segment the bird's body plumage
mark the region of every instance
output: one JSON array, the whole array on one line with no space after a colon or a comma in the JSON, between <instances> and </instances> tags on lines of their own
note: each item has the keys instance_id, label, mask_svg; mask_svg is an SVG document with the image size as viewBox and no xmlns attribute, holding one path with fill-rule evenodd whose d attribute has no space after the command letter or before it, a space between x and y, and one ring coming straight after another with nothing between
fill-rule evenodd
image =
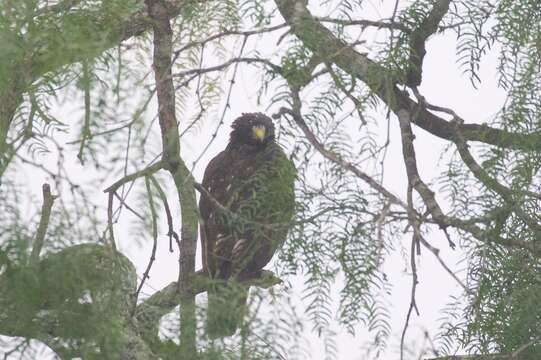
<instances>
[{"instance_id":1,"label":"bird's body plumage","mask_svg":"<svg viewBox=\"0 0 541 360\"><path fill-rule=\"evenodd\" d=\"M293 217L295 168L281 148L274 140L274 128L270 119L261 114L245 114L234 122L230 141L226 149L217 155L207 166L202 184L213 198L202 195L199 206L202 220L201 236L204 270L214 279L227 281L231 279L240 280L255 277L270 260L287 235L288 225ZM216 301L219 294L209 292L209 325L216 322L211 319L212 296ZM226 326L226 335L236 328L236 324ZM240 294L239 302L245 301L246 294ZM216 201L225 207L227 212L216 205ZM235 301L229 300L229 306L235 306Z\"/></svg>"}]
</instances>

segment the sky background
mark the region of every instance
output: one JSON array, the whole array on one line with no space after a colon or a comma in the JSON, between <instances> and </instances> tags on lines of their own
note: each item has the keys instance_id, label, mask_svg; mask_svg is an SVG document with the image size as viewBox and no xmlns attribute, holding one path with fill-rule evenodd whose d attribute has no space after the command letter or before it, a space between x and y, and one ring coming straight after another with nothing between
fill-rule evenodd
<instances>
[{"instance_id":1,"label":"sky background","mask_svg":"<svg viewBox=\"0 0 541 360\"><path fill-rule=\"evenodd\" d=\"M420 91L430 103L451 108L469 123L489 122L504 102L505 92L497 88L496 71L497 55L494 48L486 57L481 66L481 82L477 89L473 88L468 77L463 74L457 63L455 36L449 34L432 38L428 43ZM419 282L416 299L420 312L420 317L413 315L408 332L406 344L415 350L406 358L414 359L421 349L429 346L424 336L425 330L433 338L438 332L442 309L450 300L449 296L461 294L459 288L452 278L446 273L431 253L424 251L418 262ZM401 333L409 304L411 285L409 261L410 234L405 234L401 242L394 245L396 249L386 260L383 266L393 286L389 304L393 331L388 349L381 359L397 359ZM193 173L196 180L201 181L204 168L210 159L225 148L228 140L230 123L243 112L266 111L266 104L258 105L259 69L241 65L232 95L231 108L225 115L225 124L219 131L215 140L197 164ZM420 174L423 180L430 181L439 176L445 162L440 159L441 152L447 143L414 126L415 142ZM405 200L407 183L401 150L400 136L397 119L391 115L390 128L391 142L385 164L384 185ZM169 254L166 236L160 236L156 262L143 289L143 296L151 294L177 279L178 253ZM132 241L128 221L123 220L115 228L119 248L133 261L140 277L147 264L152 241L137 245ZM333 324L339 359L349 360L364 359L364 348L370 339L366 330L360 325L354 338L336 324ZM217 118L210 118L201 125L198 130L183 138L182 153L187 163L191 164L199 155L203 144L207 144L216 127ZM452 269L463 275L467 264L463 262L460 248L453 251L447 245L447 241L441 232L434 232L426 235L431 244L441 249L441 256ZM304 304L302 300L303 277L299 276L284 279L287 285L275 287L275 291L289 291L291 301L301 315ZM353 18L376 19L388 17L395 1L369 2L365 13L352 15ZM305 346L311 348L310 358L317 360L326 359L322 341L310 331L311 324L305 323ZM38 197L42 183L52 180L32 168L24 168L21 173ZM278 34L250 42L246 48L257 47L261 52L272 51ZM78 107L71 104L65 104L54 109L61 121L78 115ZM66 159L74 175L84 177L87 170L77 163L73 152L73 159ZM386 129L385 112L373 114L381 123L379 137L384 138ZM104 206L107 200L99 188L94 196L103 198ZM328 9L320 9L320 15L328 15ZM204 303L205 295L200 295L197 302ZM43 158L44 163L53 163L54 159ZM197 267L200 268L200 256L198 248ZM352 129L358 125L353 121L349 121ZM377 36L367 37L372 41L378 41ZM437 198L445 208L445 199ZM272 316L272 309L266 309L268 316ZM237 47L232 47L232 55L236 54ZM342 286L338 280L335 291Z\"/></svg>"}]
</instances>

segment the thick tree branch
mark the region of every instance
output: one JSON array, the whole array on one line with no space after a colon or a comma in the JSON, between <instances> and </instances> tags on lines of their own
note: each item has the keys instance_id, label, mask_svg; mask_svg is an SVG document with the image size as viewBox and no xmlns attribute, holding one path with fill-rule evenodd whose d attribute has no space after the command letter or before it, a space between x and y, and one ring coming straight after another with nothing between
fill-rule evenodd
<instances>
[{"instance_id":1,"label":"thick tree branch","mask_svg":"<svg viewBox=\"0 0 541 360\"><path fill-rule=\"evenodd\" d=\"M435 193L423 182L419 175L417 167L415 150L413 144L414 136L411 127L411 125L408 111L399 111L397 115L399 120L401 132L403 156L409 183L414 190L421 196L428 210L441 228L445 228L447 226L444 220L445 216L435 197Z\"/></svg>"},{"instance_id":2,"label":"thick tree branch","mask_svg":"<svg viewBox=\"0 0 541 360\"><path fill-rule=\"evenodd\" d=\"M411 121L428 132L443 139L452 140L455 133L454 124L434 114L421 106L415 101L411 99L408 93L398 89L399 79L389 78L389 71L363 54L356 52L351 46L339 39L312 16L308 10L304 1L282 0L274 0L285 21L290 24L292 32L312 51L324 61L334 63L344 70L366 83L396 115L400 110L405 110L411 113ZM472 124L460 124L459 129L467 141L477 141L501 147L529 150L538 149L541 142L541 131L527 134L509 132L484 125Z\"/></svg>"},{"instance_id":3,"label":"thick tree branch","mask_svg":"<svg viewBox=\"0 0 541 360\"><path fill-rule=\"evenodd\" d=\"M143 330L157 329L160 319L165 315L172 311L178 304L178 282L173 282L154 294L137 306L135 316ZM254 286L266 289L276 285L282 283L282 280L274 275L273 271L263 270L257 277L245 279L240 283L244 286ZM205 293L210 286L215 286L219 280L209 278L207 274L200 270L193 274L192 290L194 294Z\"/></svg>"},{"instance_id":4,"label":"thick tree branch","mask_svg":"<svg viewBox=\"0 0 541 360\"><path fill-rule=\"evenodd\" d=\"M169 171L174 181L178 195L182 215L181 222L181 239L180 243L178 292L181 305L180 313L181 323L180 336L181 352L189 358L194 358L197 351L196 342L195 295L192 288L192 279L195 272L195 260L198 220L197 206L195 192L193 185L193 177L180 156L180 141L178 131L179 125L176 118L175 109L175 95L171 72L172 64L172 31L170 23L170 11L167 1L161 0L145 0L149 15L152 20L152 27L154 34L153 40L154 46L153 62L158 103L158 111L162 140L162 160L164 168Z\"/></svg>"},{"instance_id":5,"label":"thick tree branch","mask_svg":"<svg viewBox=\"0 0 541 360\"><path fill-rule=\"evenodd\" d=\"M410 36L410 51L407 71L406 74L406 84L409 86L417 86L421 84L422 80L422 69L424 58L426 54L426 40L437 31L440 23L443 18L448 11L451 0L437 0L434 4L432 9L419 25L418 27L414 29Z\"/></svg>"},{"instance_id":6,"label":"thick tree branch","mask_svg":"<svg viewBox=\"0 0 541 360\"><path fill-rule=\"evenodd\" d=\"M469 150L467 142L463 138L458 130L455 142L457 149L462 160L474 175L484 186L500 195L506 204L507 208L514 213L537 234L541 234L541 225L536 220L531 218L528 214L524 212L522 206L523 200L517 199L512 190L502 184L488 174L477 162ZM527 192L519 192L520 196L529 195Z\"/></svg>"},{"instance_id":7,"label":"thick tree branch","mask_svg":"<svg viewBox=\"0 0 541 360\"><path fill-rule=\"evenodd\" d=\"M541 257L541 248L537 247L535 243L527 242L515 239L508 239L492 234L467 221L452 217L444 214L435 197L434 193L421 179L418 172L416 163L415 152L413 145L414 134L412 133L410 120L408 111L399 111L398 116L401 130L404 161L408 178L414 189L418 192L434 220L444 231L448 226L452 226L468 232L481 241L488 243L495 242L504 246L524 248Z\"/></svg>"}]
</instances>

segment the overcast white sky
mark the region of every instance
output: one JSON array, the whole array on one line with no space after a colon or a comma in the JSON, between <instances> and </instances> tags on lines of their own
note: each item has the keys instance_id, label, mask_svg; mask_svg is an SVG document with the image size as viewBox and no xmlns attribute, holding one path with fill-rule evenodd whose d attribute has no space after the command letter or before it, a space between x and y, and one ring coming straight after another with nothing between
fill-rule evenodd
<instances>
[{"instance_id":1,"label":"overcast white sky","mask_svg":"<svg viewBox=\"0 0 541 360\"><path fill-rule=\"evenodd\" d=\"M457 66L455 52L456 42L452 35L434 37L429 41L425 60L423 82L420 89L429 102L454 109L466 122L475 123L489 121L504 101L504 92L497 88L495 71L496 59L494 52L488 55L481 70L481 83L477 91L472 87L469 80ZM449 300L449 294L459 294L457 285L429 252L425 251L419 260L419 284L417 292L417 302L421 316L413 316L406 343L418 349L427 346L422 335L425 330L432 336L437 334L441 309ZM382 359L397 359L400 336L409 304L411 282L407 255L411 236L406 233L401 244L396 244L397 251L384 262L385 270L393 286L391 300L391 322L394 330L389 349ZM225 147L229 134L229 123L243 112L265 111L265 105L257 106L258 71L251 67L241 67L233 93L231 107L226 116L226 124L218 134L217 138L200 161L194 171L195 178L200 181L204 168L210 159ZM387 157L384 184L405 199L406 185L405 169L403 165L397 119L391 117L391 143ZM415 127L415 143L421 176L425 180L430 180L439 175L438 164L440 153L445 143ZM167 237L162 237L151 276L143 290L147 295L177 279L177 253L170 254L167 250ZM339 332L336 338L340 360L364 359L362 349L368 339L366 330L359 326L356 338L351 336L337 326L332 329ZM150 241L141 247L133 246L127 224L116 226L116 236L122 250L137 266L138 274L142 274L147 263L151 245ZM190 135L183 142L183 155L189 164L200 154L202 144L207 143L216 125L215 120L205 121L200 130ZM466 264L456 264L461 258L460 248L454 251L449 248L445 239L440 233L427 234L427 239L442 250L441 257L456 271L464 268ZM352 15L353 18L379 18L388 16L395 0L374 1L367 8L367 13ZM326 359L321 341L308 331L312 325L306 324L306 338L312 348L311 358L315 360ZM286 279L292 286L292 302L302 308L301 294L302 288L302 277ZM28 170L26 174L39 192L40 184L49 180L42 174ZM257 42L258 48L264 52L273 48L275 39L271 37ZM377 118L381 121L381 134L385 133L385 113L380 113ZM72 169L76 172L85 171L74 162ZM106 199L99 188L96 196L102 196L105 205ZM65 116L72 116L66 109Z\"/></svg>"}]
</instances>

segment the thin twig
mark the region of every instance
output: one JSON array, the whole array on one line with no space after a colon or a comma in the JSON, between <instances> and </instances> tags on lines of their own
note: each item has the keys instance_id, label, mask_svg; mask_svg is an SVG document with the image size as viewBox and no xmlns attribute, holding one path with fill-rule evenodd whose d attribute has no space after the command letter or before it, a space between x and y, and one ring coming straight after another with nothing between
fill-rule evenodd
<instances>
[{"instance_id":1,"label":"thin twig","mask_svg":"<svg viewBox=\"0 0 541 360\"><path fill-rule=\"evenodd\" d=\"M186 70L173 75L174 78L181 78L192 75L196 74L198 76L205 73L217 71L221 71L234 64L238 66L239 63L256 64L262 64L267 66L277 72L281 71L281 68L270 61L266 59L254 57L246 57L238 56L231 59L221 64L205 68L200 67L193 69ZM184 83L182 83L176 87L177 90L184 86ZM234 82L234 77L230 82Z\"/></svg>"},{"instance_id":2,"label":"thin twig","mask_svg":"<svg viewBox=\"0 0 541 360\"><path fill-rule=\"evenodd\" d=\"M407 314L405 323L402 331L400 345L400 359L404 360L404 344L406 332L408 328L412 312L414 309L419 317L419 312L417 307L415 298L418 281L417 271L415 259L416 249L420 240L419 237L418 228L414 224L416 220L413 211L412 191L413 187L411 183L412 180L408 178L408 189L407 193L408 209L408 220L413 229L413 233L410 252L410 261L412 272L412 284L410 302L409 308Z\"/></svg>"},{"instance_id":3,"label":"thin twig","mask_svg":"<svg viewBox=\"0 0 541 360\"><path fill-rule=\"evenodd\" d=\"M456 275L443 260L439 255L440 251L441 250L433 246L422 236L420 238L420 243L432 253L438 260L447 273L451 275L456 282L461 286L466 293L472 293L472 290L467 287Z\"/></svg>"},{"instance_id":4,"label":"thin twig","mask_svg":"<svg viewBox=\"0 0 541 360\"><path fill-rule=\"evenodd\" d=\"M144 169L135 172L120 179L104 190L105 193L115 192L118 188L127 183L135 180L141 177L151 175L163 168L163 164L162 161L158 161L155 163L150 165Z\"/></svg>"},{"instance_id":5,"label":"thin twig","mask_svg":"<svg viewBox=\"0 0 541 360\"><path fill-rule=\"evenodd\" d=\"M379 21L360 19L355 20L355 19L350 20L344 19L339 19L327 17L315 17L313 18L321 22L333 23L344 26L362 26L363 28L370 27L376 27L380 29L399 30L405 33L410 33L411 31L409 28L401 23L390 21L385 21L381 20Z\"/></svg>"},{"instance_id":6,"label":"thin twig","mask_svg":"<svg viewBox=\"0 0 541 360\"><path fill-rule=\"evenodd\" d=\"M134 209L128 205L124 198L119 195L115 192L111 192L115 194L114 195L120 202L122 206L126 207L126 209L133 213L135 216L144 221L144 217L138 212ZM117 209L116 212L117 212L121 209Z\"/></svg>"},{"instance_id":7,"label":"thin twig","mask_svg":"<svg viewBox=\"0 0 541 360\"><path fill-rule=\"evenodd\" d=\"M110 191L108 194L108 205L107 210L108 224L109 242L111 247L116 250L116 245L114 236L113 217L113 198L115 191Z\"/></svg>"},{"instance_id":8,"label":"thin twig","mask_svg":"<svg viewBox=\"0 0 541 360\"><path fill-rule=\"evenodd\" d=\"M407 206L403 201L393 194L371 177L358 168L353 164L343 159L337 154L326 149L324 145L317 139L315 135L308 127L301 115L290 109L282 107L276 115L275 113L272 117L276 118L284 114L290 115L305 135L308 140L324 157L356 175L358 177L379 193L385 196L391 202L400 205L406 210Z\"/></svg>"},{"instance_id":9,"label":"thin twig","mask_svg":"<svg viewBox=\"0 0 541 360\"><path fill-rule=\"evenodd\" d=\"M158 232L157 227L157 216L151 189L150 186L149 176L145 176L145 184L148 197L150 211L151 215L152 227L152 231L153 245L150 258L146 268L144 272L140 283L136 291L135 296L134 306L132 312L132 317L135 312L137 301L140 292L145 282L145 280L149 278L149 274L155 259L157 248L157 236Z\"/></svg>"},{"instance_id":10,"label":"thin twig","mask_svg":"<svg viewBox=\"0 0 541 360\"><path fill-rule=\"evenodd\" d=\"M210 141L209 140L203 150L193 163L192 166L192 172L197 163L204 155L214 141L219 128L223 125L225 117L227 111L230 107L230 100L238 69L239 62L235 62L235 64L230 82L230 85L228 91L224 108L222 112L220 120L214 132ZM245 37L242 44L240 49L238 58L236 59L241 59L247 41L247 37Z\"/></svg>"},{"instance_id":11,"label":"thin twig","mask_svg":"<svg viewBox=\"0 0 541 360\"><path fill-rule=\"evenodd\" d=\"M156 180L154 176L149 176L154 186L157 190L160 197L163 203L166 214L166 216L168 227L168 231L167 235L169 238L169 250L172 254L173 251L172 242L173 237L180 248L180 240L178 234L174 230L173 222L172 217L171 211L168 202L167 197L164 191L157 180Z\"/></svg>"},{"instance_id":12,"label":"thin twig","mask_svg":"<svg viewBox=\"0 0 541 360\"><path fill-rule=\"evenodd\" d=\"M174 61L176 60L180 53L192 47L197 46L203 46L212 41L218 39L222 37L234 35L241 35L247 37L257 34L261 34L278 30L288 26L287 22L281 24L256 30L244 31L228 30L211 36L203 40L199 41L190 42L174 52Z\"/></svg>"}]
</instances>

